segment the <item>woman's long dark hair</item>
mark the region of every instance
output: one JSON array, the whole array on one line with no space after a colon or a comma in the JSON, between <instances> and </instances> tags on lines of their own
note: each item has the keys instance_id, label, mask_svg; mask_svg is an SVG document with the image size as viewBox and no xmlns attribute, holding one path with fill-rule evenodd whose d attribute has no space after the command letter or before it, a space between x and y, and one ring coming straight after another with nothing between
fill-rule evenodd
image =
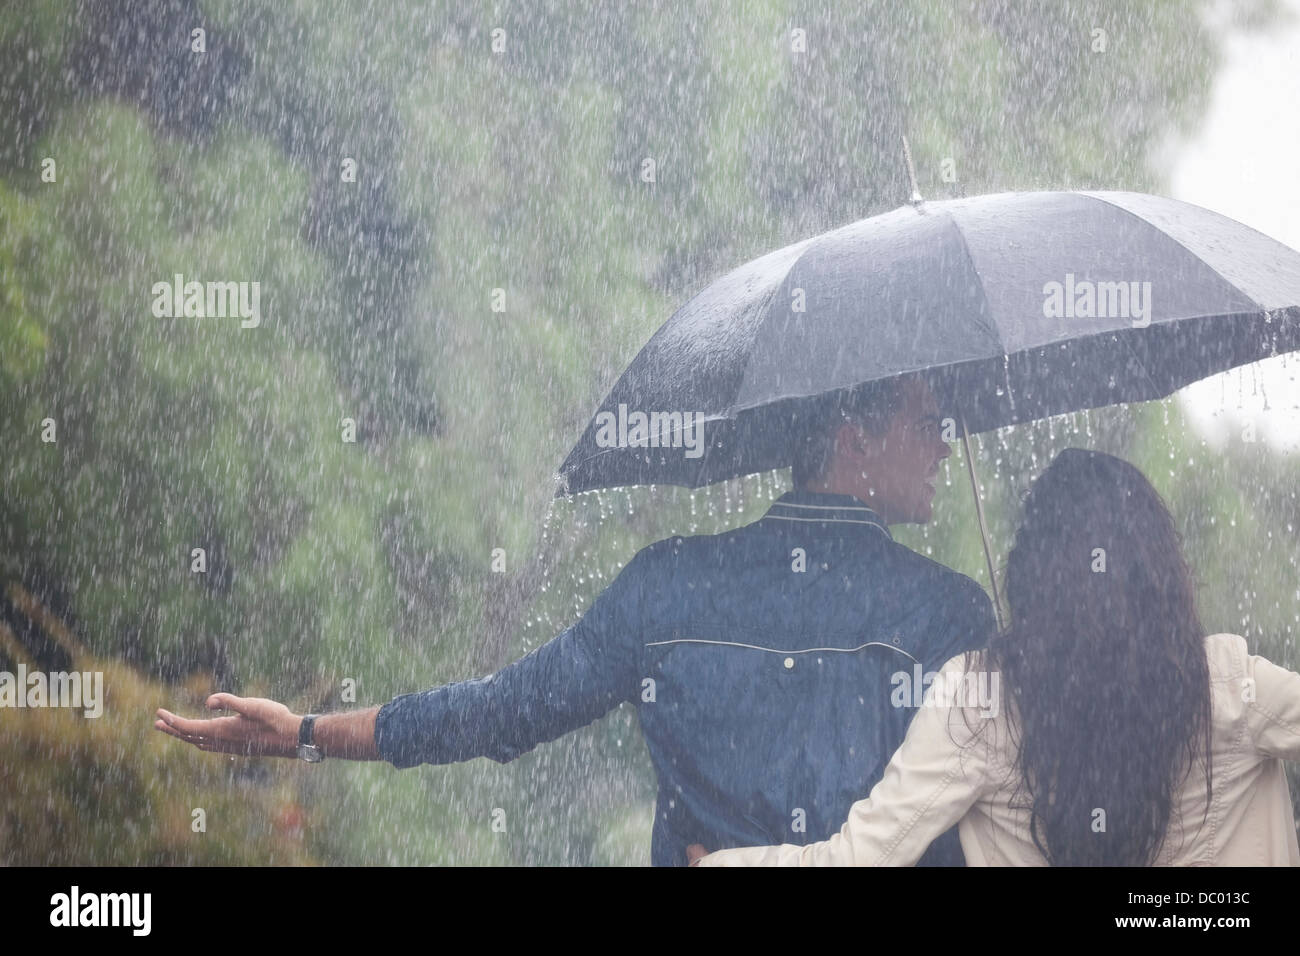
<instances>
[{"instance_id":1,"label":"woman's long dark hair","mask_svg":"<svg viewBox=\"0 0 1300 956\"><path fill-rule=\"evenodd\" d=\"M1204 763L1207 809L1211 791L1211 700L1205 634L1196 613L1192 580L1172 517L1157 492L1135 466L1108 454L1071 448L1061 452L1032 486L1006 568L1006 590L1011 625L989 644L990 666L997 669L1016 709L1017 770L1031 813L1031 833L1036 846L1053 865L1151 865L1162 847L1177 794L1198 759Z\"/></svg>"}]
</instances>

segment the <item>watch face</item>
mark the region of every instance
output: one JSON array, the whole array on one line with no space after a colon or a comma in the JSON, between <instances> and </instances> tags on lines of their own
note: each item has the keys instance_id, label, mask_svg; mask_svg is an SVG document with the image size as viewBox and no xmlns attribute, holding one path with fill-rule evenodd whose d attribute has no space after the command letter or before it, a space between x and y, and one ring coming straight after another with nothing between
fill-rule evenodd
<instances>
[{"instance_id":1,"label":"watch face","mask_svg":"<svg viewBox=\"0 0 1300 956\"><path fill-rule=\"evenodd\" d=\"M322 753L318 747L310 745L300 745L298 748L298 755L304 760L308 762L320 762L322 759Z\"/></svg>"}]
</instances>

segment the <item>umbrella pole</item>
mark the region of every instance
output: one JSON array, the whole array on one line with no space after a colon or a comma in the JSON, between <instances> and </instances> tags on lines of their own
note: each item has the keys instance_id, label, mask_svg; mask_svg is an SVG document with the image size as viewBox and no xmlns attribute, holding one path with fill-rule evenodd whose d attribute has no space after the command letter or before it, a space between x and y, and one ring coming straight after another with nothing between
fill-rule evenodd
<instances>
[{"instance_id":1,"label":"umbrella pole","mask_svg":"<svg viewBox=\"0 0 1300 956\"><path fill-rule=\"evenodd\" d=\"M1005 626L1003 613L991 553L989 537L973 464L973 456L964 414L961 418L963 448L975 501L976 513L986 562L989 572L995 612L999 631Z\"/></svg>"}]
</instances>

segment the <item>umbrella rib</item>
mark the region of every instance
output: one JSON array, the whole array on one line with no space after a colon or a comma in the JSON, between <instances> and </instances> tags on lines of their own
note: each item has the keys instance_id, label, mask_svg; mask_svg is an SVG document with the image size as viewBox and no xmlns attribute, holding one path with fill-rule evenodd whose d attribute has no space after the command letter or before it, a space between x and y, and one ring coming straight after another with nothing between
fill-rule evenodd
<instances>
[{"instance_id":1,"label":"umbrella rib","mask_svg":"<svg viewBox=\"0 0 1300 956\"><path fill-rule=\"evenodd\" d=\"M984 307L983 314L989 318L988 323L976 323L989 334L997 345L1001 354L1005 357L1006 353L996 324L992 319L992 308L982 281L978 281L978 286L983 299ZM972 274L979 280L980 274L970 250L969 244L959 223L950 211L943 210L956 234Z\"/></svg>"},{"instance_id":2,"label":"umbrella rib","mask_svg":"<svg viewBox=\"0 0 1300 956\"><path fill-rule=\"evenodd\" d=\"M779 282L775 283L766 296L761 309L762 317L755 329L753 341L757 342L771 317L771 304L779 290L784 287L791 274L802 260L826 233L822 233L805 240L806 246L791 262ZM742 409L735 400L744 390L749 365L756 350L751 348L746 355L737 380L735 393L723 416L727 418L734 418ZM705 458L709 454L706 447Z\"/></svg>"},{"instance_id":3,"label":"umbrella rib","mask_svg":"<svg viewBox=\"0 0 1300 956\"><path fill-rule=\"evenodd\" d=\"M944 211L953 227L970 268L971 273L976 279L984 304L983 314L988 317L988 323L976 323L988 333L997 347L997 356L988 356L986 360L1000 356L1003 361L1003 372L1006 385L1008 403L1014 412L1016 402L1015 395L1011 385L1008 364L1009 356L1000 335L996 322L993 318L993 310L970 249L969 244L959 223L953 213ZM949 363L949 366L961 363Z\"/></svg>"},{"instance_id":4,"label":"umbrella rib","mask_svg":"<svg viewBox=\"0 0 1300 956\"><path fill-rule=\"evenodd\" d=\"M1121 334L1119 337L1146 379L1152 390L1153 395L1159 396L1161 390L1151 375L1147 367L1142 359L1138 354L1127 337Z\"/></svg>"},{"instance_id":5,"label":"umbrella rib","mask_svg":"<svg viewBox=\"0 0 1300 956\"><path fill-rule=\"evenodd\" d=\"M1191 259L1205 268L1222 282L1229 289L1240 295L1261 311L1266 311L1266 307L1252 296L1246 294L1238 285L1227 278L1216 268L1182 242L1154 223L1120 204L1096 192L1082 192L1081 195L1085 195L1118 210L1127 216L1152 229L1185 252ZM1252 229L1263 237L1276 242L1273 238ZM1204 313L1203 316L1213 315L1217 313Z\"/></svg>"}]
</instances>

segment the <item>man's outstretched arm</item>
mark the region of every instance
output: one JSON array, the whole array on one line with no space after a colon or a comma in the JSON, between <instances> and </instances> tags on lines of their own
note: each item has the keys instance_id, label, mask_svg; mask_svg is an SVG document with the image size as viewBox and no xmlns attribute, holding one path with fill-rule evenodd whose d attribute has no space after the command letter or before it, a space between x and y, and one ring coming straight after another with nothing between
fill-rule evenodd
<instances>
[{"instance_id":1,"label":"man's outstretched arm","mask_svg":"<svg viewBox=\"0 0 1300 956\"><path fill-rule=\"evenodd\" d=\"M318 716L312 738L328 757L361 760L384 760L401 769L422 763L443 764L484 756L505 763L534 747L595 720L625 700L634 699L639 689L640 574L643 551L635 557L577 623L537 650L488 677L457 682L418 693L400 695L379 708ZM159 708L155 728L204 750L250 756L296 756L301 717L276 701L221 693L207 699L209 710L235 710L234 716L191 721Z\"/></svg>"},{"instance_id":2,"label":"man's outstretched arm","mask_svg":"<svg viewBox=\"0 0 1300 956\"><path fill-rule=\"evenodd\" d=\"M209 697L206 703L210 710L231 710L235 715L208 719L186 719L161 708L156 711L155 728L206 751L254 756L296 757L302 715L292 714L286 706L275 701L259 698L243 698L219 692ZM382 760L375 743L375 720L380 708L319 715L313 729L313 744L321 749L326 757L359 760Z\"/></svg>"}]
</instances>

